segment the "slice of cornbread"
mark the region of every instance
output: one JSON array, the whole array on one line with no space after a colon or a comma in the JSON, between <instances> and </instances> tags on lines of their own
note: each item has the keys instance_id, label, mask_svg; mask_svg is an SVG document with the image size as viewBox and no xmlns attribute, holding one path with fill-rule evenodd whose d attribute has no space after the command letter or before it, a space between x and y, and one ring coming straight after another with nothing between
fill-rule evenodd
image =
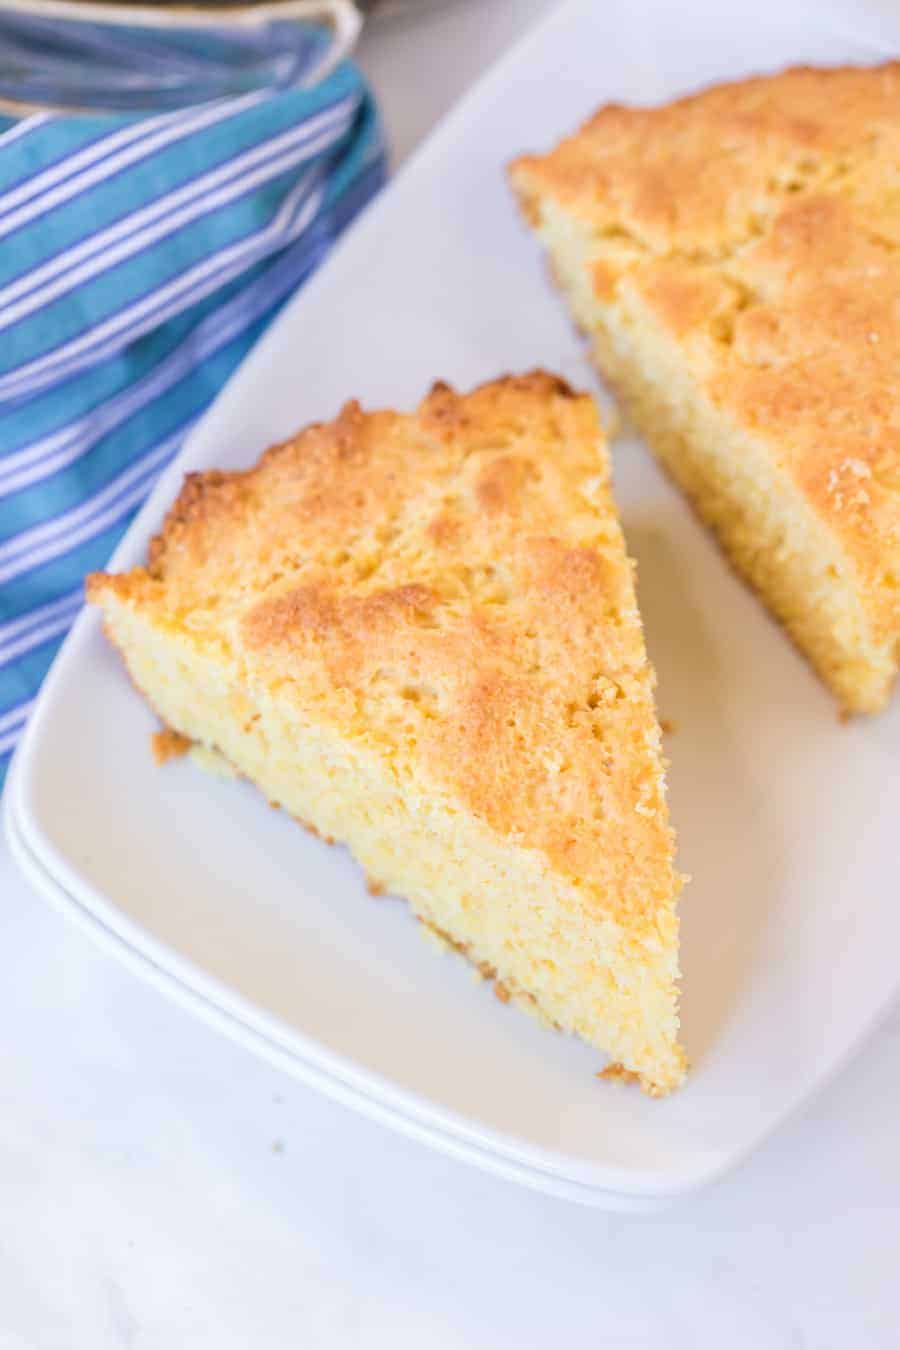
<instances>
[{"instance_id":1,"label":"slice of cornbread","mask_svg":"<svg viewBox=\"0 0 900 1350\"><path fill-rule=\"evenodd\" d=\"M634 421L744 576L761 594L847 711L876 711L885 704L900 660L900 429L896 396L900 351L900 62L871 69L801 69L715 88L659 108L604 107L573 136L542 157L523 157L510 166L512 184L580 324L591 338L598 367L621 393Z\"/></svg>"},{"instance_id":2,"label":"slice of cornbread","mask_svg":"<svg viewBox=\"0 0 900 1350\"><path fill-rule=\"evenodd\" d=\"M658 728L633 579L609 486L609 466L594 403L547 374L490 382L465 397L439 383L414 414L366 413L350 402L332 424L310 426L245 472L190 475L145 565L121 576L93 574L87 588L133 678L169 729L223 756L269 797L322 835L347 843L375 885L407 897L419 918L498 980L497 989L610 1054L657 1094L680 1083L685 1063L677 1039L677 891Z\"/></svg>"}]
</instances>

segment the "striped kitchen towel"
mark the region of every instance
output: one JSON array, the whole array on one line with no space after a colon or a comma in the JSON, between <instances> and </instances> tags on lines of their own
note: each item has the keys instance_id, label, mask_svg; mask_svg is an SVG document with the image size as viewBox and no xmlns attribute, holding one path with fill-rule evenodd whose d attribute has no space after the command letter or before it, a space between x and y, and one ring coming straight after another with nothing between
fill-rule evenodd
<instances>
[{"instance_id":1,"label":"striped kitchen towel","mask_svg":"<svg viewBox=\"0 0 900 1350\"><path fill-rule=\"evenodd\" d=\"M385 158L376 111L358 71L347 62L314 89L255 93L147 118L34 116L0 130L0 780L54 654L81 606L84 573L102 567L137 508L190 429L280 306L317 265L335 238L384 180Z\"/></svg>"}]
</instances>

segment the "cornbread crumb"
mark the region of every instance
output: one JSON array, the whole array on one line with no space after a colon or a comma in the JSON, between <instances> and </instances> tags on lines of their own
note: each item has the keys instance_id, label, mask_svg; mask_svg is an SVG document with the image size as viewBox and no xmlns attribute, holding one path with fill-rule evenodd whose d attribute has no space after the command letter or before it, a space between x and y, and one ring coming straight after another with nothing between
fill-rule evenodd
<instances>
[{"instance_id":1,"label":"cornbread crumb","mask_svg":"<svg viewBox=\"0 0 900 1350\"><path fill-rule=\"evenodd\" d=\"M496 994L583 1038L637 1072L648 1092L668 1092L684 1078L684 1055L677 1041L678 891L653 690L629 563L611 495L608 461L595 405L553 376L538 372L494 381L465 396L439 383L413 415L365 411L350 402L332 424L311 426L243 472L190 475L143 567L121 576L95 574L86 587L134 680L170 727L216 752L316 833L348 843L367 876L406 899L429 933L441 935L495 981Z\"/></svg>"},{"instance_id":2,"label":"cornbread crumb","mask_svg":"<svg viewBox=\"0 0 900 1350\"><path fill-rule=\"evenodd\" d=\"M590 337L596 364L621 396L634 423L748 582L758 591L848 712L873 712L885 705L900 662L900 434L896 416L896 374L900 361L900 196L894 188L900 154L900 62L872 68L801 69L716 87L658 108L605 107L549 154L519 158L509 170L525 216L543 242L578 323Z\"/></svg>"},{"instance_id":3,"label":"cornbread crumb","mask_svg":"<svg viewBox=\"0 0 900 1350\"><path fill-rule=\"evenodd\" d=\"M632 1071L617 1063L611 1063L595 1074L597 1078L602 1080L618 1082L626 1085L634 1083L639 1081L639 1076Z\"/></svg>"},{"instance_id":4,"label":"cornbread crumb","mask_svg":"<svg viewBox=\"0 0 900 1350\"><path fill-rule=\"evenodd\" d=\"M166 727L154 732L151 736L151 749L155 762L161 766L171 759L180 757L191 751L192 741L170 728Z\"/></svg>"}]
</instances>

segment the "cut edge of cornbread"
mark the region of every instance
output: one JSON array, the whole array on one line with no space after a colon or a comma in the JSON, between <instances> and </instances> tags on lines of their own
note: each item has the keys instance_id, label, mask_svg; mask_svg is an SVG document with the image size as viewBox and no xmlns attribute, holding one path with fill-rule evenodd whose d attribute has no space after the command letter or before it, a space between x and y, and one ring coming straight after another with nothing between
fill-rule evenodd
<instances>
[{"instance_id":1,"label":"cut edge of cornbread","mask_svg":"<svg viewBox=\"0 0 900 1350\"><path fill-rule=\"evenodd\" d=\"M247 670L247 654L222 642L203 646L180 611L176 622L147 597L147 573L139 569L120 577L97 574L88 579L88 599L102 608L105 631L121 654L132 679L167 728L253 781L267 798L321 836L345 842L375 886L406 898L417 918L493 977L501 999L509 998L560 1029L573 1032L637 1075L648 1094L662 1095L680 1085L686 1060L677 1039L678 930L676 900L681 881L673 869L671 834L657 867L660 892L650 913L633 920L612 900L606 913L572 877L526 839L514 840L503 836L436 783L401 773L375 740L351 739ZM652 675L644 657L641 670L622 681L623 697L632 698L647 741L641 753L662 787L663 768L652 698Z\"/></svg>"},{"instance_id":2,"label":"cut edge of cornbread","mask_svg":"<svg viewBox=\"0 0 900 1350\"><path fill-rule=\"evenodd\" d=\"M593 362L620 398L632 422L715 537L740 576L754 588L838 700L842 713L875 713L888 702L900 664L898 621L884 621L892 602L886 588L897 584L887 559L883 579L863 574L840 535L819 512L820 488L802 487L779 461L763 437L731 417L726 401L711 398L689 369L680 342L652 310L628 274L639 247L625 229L598 229L585 214L581 198L577 209L569 207L566 195L574 190L568 167L549 168L557 151L545 157L525 156L509 165L509 178L525 218L545 249L552 274L576 322L590 342ZM603 109L585 129L593 131L607 112L614 128L634 110ZM857 540L865 540L865 521L855 527ZM651 116L655 110L636 110L633 115ZM707 95L701 94L683 104L699 103ZM857 471L855 460L839 467Z\"/></svg>"},{"instance_id":3,"label":"cut edge of cornbread","mask_svg":"<svg viewBox=\"0 0 900 1350\"><path fill-rule=\"evenodd\" d=\"M548 251L554 277L567 298L576 321L591 342L593 362L624 403L628 416L702 519L713 530L728 559L758 593L848 713L872 713L883 709L897 674L894 640L873 642L851 569L837 541L816 517L791 479L774 465L765 447L713 405L685 374L678 347L643 308L637 295L623 296L620 306L604 304L591 293L589 261L593 244L553 202L540 202L535 232Z\"/></svg>"}]
</instances>

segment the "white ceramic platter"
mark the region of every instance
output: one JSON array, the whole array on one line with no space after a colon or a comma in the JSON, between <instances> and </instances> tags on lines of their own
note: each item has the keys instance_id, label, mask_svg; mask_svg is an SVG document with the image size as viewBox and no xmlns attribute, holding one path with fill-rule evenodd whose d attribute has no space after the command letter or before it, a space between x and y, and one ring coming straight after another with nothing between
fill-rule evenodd
<instances>
[{"instance_id":1,"label":"white ceramic platter","mask_svg":"<svg viewBox=\"0 0 900 1350\"><path fill-rule=\"evenodd\" d=\"M621 439L615 449L616 489L630 548L639 560L640 599L664 717L671 719L671 806L691 884L683 904L684 1038L696 1068L685 1090L662 1102L596 1080L597 1054L497 1002L458 959L431 954L402 903L371 900L346 853L317 843L241 784L207 778L187 761L156 769L147 746L153 723L89 614L81 619L50 674L13 768L5 810L11 843L37 885L158 985L321 1089L432 1144L537 1187L598 1204L648 1206L705 1182L735 1162L835 1069L890 1002L897 986L900 702L879 719L839 725L833 704L759 606L738 584L639 442ZM579 385L597 385L506 190L502 165L521 150L544 148L603 100L661 100L711 80L796 62L873 61L887 53L877 18L856 6L578 0L562 6L478 87L349 235L245 363L159 486L113 560L120 569L140 559L186 469L249 464L264 446L310 420L331 417L351 394L371 406L412 407L437 376L465 387L502 372L547 365Z\"/></svg>"}]
</instances>

